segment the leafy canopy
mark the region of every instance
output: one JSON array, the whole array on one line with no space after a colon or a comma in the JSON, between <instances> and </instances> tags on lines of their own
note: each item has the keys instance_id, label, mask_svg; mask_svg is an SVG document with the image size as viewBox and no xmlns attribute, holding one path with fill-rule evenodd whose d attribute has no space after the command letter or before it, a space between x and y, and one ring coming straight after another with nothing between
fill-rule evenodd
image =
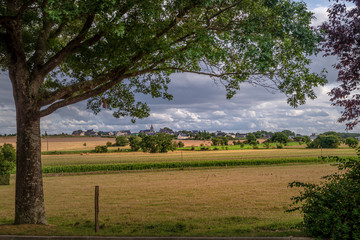
<instances>
[{"instance_id":1,"label":"leafy canopy","mask_svg":"<svg viewBox=\"0 0 360 240\"><path fill-rule=\"evenodd\" d=\"M274 90L279 90L288 96L288 103L294 107L305 103L306 98L315 99L313 87L324 85L326 81L323 74L318 75L310 72L308 66L310 61L307 57L317 52L316 46L320 39L319 34L309 27L313 14L308 12L304 3L287 0L171 0L93 0L71 1L49 0L15 0L10 3L0 0L0 32L2 39L0 43L0 53L1 67L9 72L14 86L20 83L15 78L16 64L27 67L27 84L32 87L32 97L41 109L41 118L64 106L91 98L88 102L88 107L97 113L103 108L113 110L115 117L129 116L134 119L148 117L149 108L146 104L135 100L136 93L150 94L154 98L172 99L167 86L170 81L170 74L178 72L188 72L208 75L225 86L229 99L240 89L240 83L244 82Z\"/></svg>"},{"instance_id":2,"label":"leafy canopy","mask_svg":"<svg viewBox=\"0 0 360 240\"><path fill-rule=\"evenodd\" d=\"M338 70L338 80L340 86L333 88L330 93L331 99L334 106L339 106L345 109L339 119L339 122L346 122L346 128L350 130L359 123L360 112L359 108L360 102L359 86L360 82L360 63L359 59L360 45L359 41L360 31L360 20L359 16L360 12L360 2L357 0L343 0L341 1L336 1L328 10L328 14L329 20L323 24L321 28L324 30L325 39L322 45L322 49L326 52L326 56L332 55L337 57L338 62L333 67ZM344 4L347 2L351 3L351 7L348 7Z\"/></svg>"}]
</instances>

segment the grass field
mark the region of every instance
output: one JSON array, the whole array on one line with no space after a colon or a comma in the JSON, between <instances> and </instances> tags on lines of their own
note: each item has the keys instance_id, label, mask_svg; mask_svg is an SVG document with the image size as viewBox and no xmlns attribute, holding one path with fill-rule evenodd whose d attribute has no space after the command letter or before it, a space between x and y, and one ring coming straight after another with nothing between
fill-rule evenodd
<instances>
[{"instance_id":1,"label":"grass field","mask_svg":"<svg viewBox=\"0 0 360 240\"><path fill-rule=\"evenodd\" d=\"M93 198L95 185L100 185L100 214L101 228L98 235L113 235L130 236L135 235L158 236L290 236L303 235L297 228L302 216L296 213L284 213L290 202L290 198L299 190L287 188L287 184L294 180L313 182L319 182L320 178L337 170L328 164L303 165L205 169L177 171L155 171L122 173L102 175L44 177L45 198L47 215L50 225L38 227L32 226L17 226L11 225L14 213L14 178L9 186L0 186L0 193L0 202L0 234L82 235L93 235Z\"/></svg>"}]
</instances>

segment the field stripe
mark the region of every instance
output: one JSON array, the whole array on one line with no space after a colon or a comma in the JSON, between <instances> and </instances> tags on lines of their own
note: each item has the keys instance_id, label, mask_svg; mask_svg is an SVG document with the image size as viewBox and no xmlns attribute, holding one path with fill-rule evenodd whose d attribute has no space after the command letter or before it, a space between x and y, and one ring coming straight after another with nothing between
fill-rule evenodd
<instances>
[{"instance_id":1,"label":"field stripe","mask_svg":"<svg viewBox=\"0 0 360 240\"><path fill-rule=\"evenodd\" d=\"M228 160L202 161L180 162L167 162L145 163L136 163L114 164L96 164L76 165L54 166L49 166L43 167L43 173L77 173L84 172L107 171L128 171L135 170L158 169L194 168L203 167L218 167L245 166L268 165L275 165L293 163L321 163L334 162L340 159L350 160L351 159L357 159L357 157L346 157L342 158L338 157L325 157L321 158L317 157L310 157L308 158L286 158L282 159L270 160L266 159L258 160Z\"/></svg>"}]
</instances>

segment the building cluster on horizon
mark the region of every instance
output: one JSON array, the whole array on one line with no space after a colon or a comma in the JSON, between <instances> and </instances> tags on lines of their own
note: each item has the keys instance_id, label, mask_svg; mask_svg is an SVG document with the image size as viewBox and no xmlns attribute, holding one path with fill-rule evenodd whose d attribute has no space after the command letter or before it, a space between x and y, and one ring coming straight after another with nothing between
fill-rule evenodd
<instances>
[{"instance_id":1,"label":"building cluster on horizon","mask_svg":"<svg viewBox=\"0 0 360 240\"><path fill-rule=\"evenodd\" d=\"M189 139L203 131L197 130L189 130L175 131L167 127L161 128L157 133L154 129L152 124L150 128L151 129L141 130L137 133L133 133L129 130L109 131L110 132L102 131L95 131L92 129L84 131L82 130L77 130L72 132L72 136L104 136L104 137L108 136L112 137L125 136L137 135L141 134L150 135L154 135L158 133L163 133L172 135L176 136L176 138L180 140L184 140ZM246 138L248 134L244 133L228 133L221 131L217 131L210 134L215 137L220 137L241 138ZM272 136L266 134L262 137L266 138L270 138Z\"/></svg>"}]
</instances>

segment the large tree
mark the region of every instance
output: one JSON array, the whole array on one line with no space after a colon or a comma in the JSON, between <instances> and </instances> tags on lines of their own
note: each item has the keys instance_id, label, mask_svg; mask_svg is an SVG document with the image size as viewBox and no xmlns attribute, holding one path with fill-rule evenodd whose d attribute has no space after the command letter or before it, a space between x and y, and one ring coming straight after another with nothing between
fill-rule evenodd
<instances>
[{"instance_id":1,"label":"large tree","mask_svg":"<svg viewBox=\"0 0 360 240\"><path fill-rule=\"evenodd\" d=\"M310 73L308 56L315 53L319 37L309 26L312 16L303 3L284 0L136 0L2 0L0 7L0 59L2 68L8 72L12 85L16 108L17 134L17 152L15 224L25 223L46 224L42 179L40 139L40 118L50 114L60 108L89 98L88 107L98 113L101 107L114 110L114 117L129 116L133 119L147 117L149 109L145 103L136 102L134 98L136 93L150 94L154 97L172 98L167 92L170 73L187 72L208 75L225 86L229 98L237 92L243 82L278 90L288 95L288 103L293 106L305 103L306 98L315 98L313 87L325 84L323 75Z\"/></svg>"},{"instance_id":2,"label":"large tree","mask_svg":"<svg viewBox=\"0 0 360 240\"><path fill-rule=\"evenodd\" d=\"M340 82L340 86L333 88L330 93L329 93L334 106L339 106L343 108L342 115L339 119L339 122L346 122L346 127L350 130L360 122L360 93L359 95L360 82L360 0L345 0L339 1L337 0L328 10L328 14L329 20L322 25L321 27L324 31L325 38L322 45L322 49L326 52L326 56L332 55L337 57L338 62L334 66L338 71L338 76L337 81Z\"/></svg>"}]
</instances>

